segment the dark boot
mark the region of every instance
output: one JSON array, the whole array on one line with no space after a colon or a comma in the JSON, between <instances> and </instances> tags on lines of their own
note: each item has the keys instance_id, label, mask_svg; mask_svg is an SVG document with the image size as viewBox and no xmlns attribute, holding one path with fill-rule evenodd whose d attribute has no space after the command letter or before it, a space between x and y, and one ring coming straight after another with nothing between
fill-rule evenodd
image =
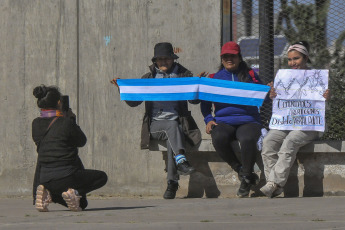
<instances>
[{"instance_id":1,"label":"dark boot","mask_svg":"<svg viewBox=\"0 0 345 230\"><path fill-rule=\"evenodd\" d=\"M176 195L176 191L178 190L178 182L171 180L170 181L169 179L167 188L163 196L164 199L174 199Z\"/></svg>"},{"instance_id":2,"label":"dark boot","mask_svg":"<svg viewBox=\"0 0 345 230\"><path fill-rule=\"evenodd\" d=\"M181 163L177 164L177 171L179 175L189 175L195 172L195 169L190 165L188 161L184 161Z\"/></svg>"},{"instance_id":3,"label":"dark boot","mask_svg":"<svg viewBox=\"0 0 345 230\"><path fill-rule=\"evenodd\" d=\"M248 176L241 176L241 184L239 189L237 193L237 196L241 198L246 197L248 197L252 186L254 186L258 183L259 179L260 178L256 175L258 174L253 173L252 175Z\"/></svg>"}]
</instances>

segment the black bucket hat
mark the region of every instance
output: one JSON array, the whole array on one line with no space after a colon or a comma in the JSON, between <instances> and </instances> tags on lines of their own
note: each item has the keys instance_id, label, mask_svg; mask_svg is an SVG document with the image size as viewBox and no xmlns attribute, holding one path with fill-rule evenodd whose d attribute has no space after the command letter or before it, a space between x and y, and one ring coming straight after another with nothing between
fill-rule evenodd
<instances>
[{"instance_id":1,"label":"black bucket hat","mask_svg":"<svg viewBox=\"0 0 345 230\"><path fill-rule=\"evenodd\" d=\"M174 59L178 59L179 57L176 55L174 53L172 44L167 42L162 42L164 43L157 43L154 48L154 57L152 58L152 62L154 62L156 58L161 57L170 57Z\"/></svg>"}]
</instances>

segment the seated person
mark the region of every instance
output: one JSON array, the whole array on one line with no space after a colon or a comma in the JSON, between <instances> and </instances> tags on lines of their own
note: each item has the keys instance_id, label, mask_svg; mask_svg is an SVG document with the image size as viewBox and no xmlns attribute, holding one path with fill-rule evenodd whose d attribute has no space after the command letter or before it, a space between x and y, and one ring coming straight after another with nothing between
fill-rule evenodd
<instances>
[{"instance_id":1,"label":"seated person","mask_svg":"<svg viewBox=\"0 0 345 230\"><path fill-rule=\"evenodd\" d=\"M201 101L201 109L206 125L206 133L211 135L213 145L216 151L223 160L230 165L233 170L237 172L241 183L237 193L237 197L247 197L252 186L258 184L258 177L254 172L254 165L256 161L257 151L257 143L260 136L262 127L258 107L205 101ZM247 66L241 55L240 46L234 42L230 41L223 45L221 52L221 65L218 72L210 77L217 79L260 84L261 82L257 74ZM231 145L233 140L238 140L241 147L241 159L237 158ZM212 114L212 106L214 106L214 117Z\"/></svg>"},{"instance_id":2,"label":"seated person","mask_svg":"<svg viewBox=\"0 0 345 230\"><path fill-rule=\"evenodd\" d=\"M316 131L292 130L283 130L271 129L263 141L262 154L262 158L264 166L264 170L267 183L260 189L267 197L272 198L280 195L284 190L283 188L287 181L292 166L296 158L297 152L301 147L322 136L323 133ZM301 41L290 46L287 53L288 61L288 65L293 69L310 69L307 63L311 63L309 57L309 44L305 41ZM272 83L270 83L271 88L270 93L270 99L274 99L277 95ZM329 90L327 89L323 95L326 99L329 99Z\"/></svg>"},{"instance_id":3,"label":"seated person","mask_svg":"<svg viewBox=\"0 0 345 230\"><path fill-rule=\"evenodd\" d=\"M150 138L161 140L166 140L167 150L167 188L163 196L166 199L174 199L178 188L179 175L189 175L195 171L195 170L186 159L185 152L185 147L184 143L185 139L190 137L184 135L182 126L184 123L179 122L180 118L189 114L187 101L145 101L145 113L141 133L141 149L148 149ZM173 51L173 46L169 43L157 43L154 48L154 57L150 60L154 63L149 67L150 71L141 77L144 78L166 78L193 77L192 73L180 64L174 61L179 58ZM143 101L125 101L129 106L134 107L140 105ZM201 141L201 135L197 135L189 138L194 139L193 143L197 143ZM118 87L116 80L118 79L113 79L111 82ZM199 103L199 101L191 101L191 103Z\"/></svg>"}]
</instances>

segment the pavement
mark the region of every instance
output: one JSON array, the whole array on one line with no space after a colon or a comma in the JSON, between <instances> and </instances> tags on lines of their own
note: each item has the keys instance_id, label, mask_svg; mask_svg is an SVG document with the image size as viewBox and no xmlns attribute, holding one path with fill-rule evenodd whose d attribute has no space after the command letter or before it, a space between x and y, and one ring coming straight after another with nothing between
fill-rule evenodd
<instances>
[{"instance_id":1,"label":"pavement","mask_svg":"<svg viewBox=\"0 0 345 230\"><path fill-rule=\"evenodd\" d=\"M281 198L268 199L263 197L257 198L218 198L214 199L200 198L195 199L185 198L179 198L172 200L165 200L161 198L149 198L89 197L89 207L83 212L72 212L59 204L50 204L49 212L41 213L35 210L30 197L14 197L12 198L0 198L0 230L15 229L84 229L138 229L142 230L162 229L166 230L175 229L201 230L206 229L253 229L257 230L266 229L345 229L345 197Z\"/></svg>"}]
</instances>

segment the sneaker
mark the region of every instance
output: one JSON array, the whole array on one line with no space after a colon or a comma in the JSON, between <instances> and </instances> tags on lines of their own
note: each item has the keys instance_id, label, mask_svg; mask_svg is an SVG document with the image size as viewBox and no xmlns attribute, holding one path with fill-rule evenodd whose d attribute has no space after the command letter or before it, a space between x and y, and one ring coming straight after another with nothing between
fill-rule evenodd
<instances>
[{"instance_id":1,"label":"sneaker","mask_svg":"<svg viewBox=\"0 0 345 230\"><path fill-rule=\"evenodd\" d=\"M189 175L195 172L195 169L190 165L188 161L183 161L183 162L178 164L177 167L177 171L179 175Z\"/></svg>"},{"instance_id":2,"label":"sneaker","mask_svg":"<svg viewBox=\"0 0 345 230\"><path fill-rule=\"evenodd\" d=\"M271 198L275 197L279 195L283 192L283 188L279 186L273 182L270 181L265 184L267 185L265 185L259 190L263 193L268 197Z\"/></svg>"},{"instance_id":3,"label":"sneaker","mask_svg":"<svg viewBox=\"0 0 345 230\"><path fill-rule=\"evenodd\" d=\"M237 195L239 198L248 197L249 195L250 190L253 184L252 184L250 179L247 178L249 177L243 176L242 176L241 180L241 184L239 189L238 190Z\"/></svg>"},{"instance_id":4,"label":"sneaker","mask_svg":"<svg viewBox=\"0 0 345 230\"><path fill-rule=\"evenodd\" d=\"M277 184L278 188L273 192L272 197L273 198L278 196L284 192L284 189L278 185Z\"/></svg>"},{"instance_id":5,"label":"sneaker","mask_svg":"<svg viewBox=\"0 0 345 230\"><path fill-rule=\"evenodd\" d=\"M67 192L63 192L62 195L62 196L66 203L68 207L71 211L80 211L82 210L80 206L80 201L81 195L80 197L77 191L78 190L71 189L70 187Z\"/></svg>"},{"instance_id":6,"label":"sneaker","mask_svg":"<svg viewBox=\"0 0 345 230\"><path fill-rule=\"evenodd\" d=\"M35 205L36 209L40 212L48 212L48 206L49 204L52 200L50 193L47 189L45 189L43 185L39 185L37 188L36 193L36 198Z\"/></svg>"},{"instance_id":7,"label":"sneaker","mask_svg":"<svg viewBox=\"0 0 345 230\"><path fill-rule=\"evenodd\" d=\"M176 195L176 191L178 190L178 182L171 180L170 181L169 179L167 188L163 196L164 199L174 199Z\"/></svg>"}]
</instances>

